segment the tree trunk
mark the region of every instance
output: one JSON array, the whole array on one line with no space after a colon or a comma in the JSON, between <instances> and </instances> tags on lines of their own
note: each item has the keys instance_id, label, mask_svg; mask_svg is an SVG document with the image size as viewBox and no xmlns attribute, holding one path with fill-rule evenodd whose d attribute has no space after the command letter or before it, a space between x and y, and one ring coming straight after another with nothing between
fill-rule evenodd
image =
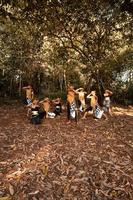
<instances>
[{"instance_id":1,"label":"tree trunk","mask_svg":"<svg viewBox=\"0 0 133 200\"><path fill-rule=\"evenodd\" d=\"M19 97L21 97L21 93L22 85L22 75L20 73L19 86Z\"/></svg>"},{"instance_id":2,"label":"tree trunk","mask_svg":"<svg viewBox=\"0 0 133 200\"><path fill-rule=\"evenodd\" d=\"M100 102L102 99L102 95L100 83L99 74L99 70L97 68L96 75L97 81L99 93L100 97Z\"/></svg>"},{"instance_id":3,"label":"tree trunk","mask_svg":"<svg viewBox=\"0 0 133 200\"><path fill-rule=\"evenodd\" d=\"M12 96L12 92L13 84L13 78L11 76L10 83L10 93L9 91L10 98Z\"/></svg>"},{"instance_id":4,"label":"tree trunk","mask_svg":"<svg viewBox=\"0 0 133 200\"><path fill-rule=\"evenodd\" d=\"M86 85L87 92L90 93L92 82L92 74L89 78L89 80Z\"/></svg>"},{"instance_id":5,"label":"tree trunk","mask_svg":"<svg viewBox=\"0 0 133 200\"><path fill-rule=\"evenodd\" d=\"M66 71L65 69L63 73L64 79L64 84L66 90L67 87L67 82L66 75Z\"/></svg>"},{"instance_id":6,"label":"tree trunk","mask_svg":"<svg viewBox=\"0 0 133 200\"><path fill-rule=\"evenodd\" d=\"M63 79L64 81L63 74L61 73L59 73L59 82L61 93L63 89Z\"/></svg>"}]
</instances>

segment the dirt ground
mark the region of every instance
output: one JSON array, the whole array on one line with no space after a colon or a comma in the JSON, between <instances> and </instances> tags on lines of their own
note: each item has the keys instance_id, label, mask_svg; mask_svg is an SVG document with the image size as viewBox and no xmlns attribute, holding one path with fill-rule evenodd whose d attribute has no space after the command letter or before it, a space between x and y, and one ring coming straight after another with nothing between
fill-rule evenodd
<instances>
[{"instance_id":1,"label":"dirt ground","mask_svg":"<svg viewBox=\"0 0 133 200\"><path fill-rule=\"evenodd\" d=\"M75 122L68 125L65 111L61 117L53 119L45 119L41 125L34 125L30 124L26 116L26 108L21 105L17 106L11 105L4 105L0 107L0 200L133 200L133 107L126 109L118 107L113 108L113 117L110 117L108 121L103 119L95 121L90 115L86 120L80 119L77 125Z\"/></svg>"}]
</instances>

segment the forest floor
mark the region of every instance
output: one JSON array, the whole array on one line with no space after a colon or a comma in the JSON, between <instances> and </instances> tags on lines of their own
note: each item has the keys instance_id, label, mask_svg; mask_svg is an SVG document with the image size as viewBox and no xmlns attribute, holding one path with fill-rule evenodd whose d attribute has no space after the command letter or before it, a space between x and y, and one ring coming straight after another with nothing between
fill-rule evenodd
<instances>
[{"instance_id":1,"label":"forest floor","mask_svg":"<svg viewBox=\"0 0 133 200\"><path fill-rule=\"evenodd\" d=\"M21 105L4 105L0 107L0 200L133 200L133 116L133 107L126 109L118 107L113 107L113 117L110 117L108 121L103 119L96 121L90 115L86 120L80 119L77 125L75 122L68 125L66 118L66 113L63 113L62 116L57 118L44 120L42 124L38 125L34 125L30 124L26 116L26 108Z\"/></svg>"}]
</instances>

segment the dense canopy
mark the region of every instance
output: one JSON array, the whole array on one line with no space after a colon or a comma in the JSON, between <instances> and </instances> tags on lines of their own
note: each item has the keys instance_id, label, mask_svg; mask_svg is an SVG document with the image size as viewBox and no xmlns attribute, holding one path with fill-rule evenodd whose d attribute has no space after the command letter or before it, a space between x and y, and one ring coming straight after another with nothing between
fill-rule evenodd
<instances>
[{"instance_id":1,"label":"dense canopy","mask_svg":"<svg viewBox=\"0 0 133 200\"><path fill-rule=\"evenodd\" d=\"M0 6L0 45L1 49L0 56L0 80L1 96L21 96L21 88L26 84L32 84L38 94L50 93L51 92L64 91L67 83L71 82L75 87L82 86L89 90L95 87L100 95L105 88L111 88L116 94L116 101L120 100L123 89L130 104L132 96L132 78L133 80L132 68L133 48L132 50L133 30L133 23L132 12L133 2L130 0L126 1L122 0L81 0L41 0L21 0L23 1L2 0ZM119 95L116 93L119 89Z\"/></svg>"}]
</instances>

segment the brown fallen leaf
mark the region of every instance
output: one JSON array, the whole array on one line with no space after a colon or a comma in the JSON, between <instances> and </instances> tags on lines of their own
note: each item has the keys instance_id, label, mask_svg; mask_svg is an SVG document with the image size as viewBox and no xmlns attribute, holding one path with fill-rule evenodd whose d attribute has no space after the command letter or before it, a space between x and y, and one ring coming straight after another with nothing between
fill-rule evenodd
<instances>
[{"instance_id":1,"label":"brown fallen leaf","mask_svg":"<svg viewBox=\"0 0 133 200\"><path fill-rule=\"evenodd\" d=\"M8 196L6 197L0 197L0 200L12 200L12 198Z\"/></svg>"},{"instance_id":2,"label":"brown fallen leaf","mask_svg":"<svg viewBox=\"0 0 133 200\"><path fill-rule=\"evenodd\" d=\"M16 171L10 174L8 174L7 173L6 178L10 179L14 178L12 179L19 179L26 171L26 169L22 170L24 171Z\"/></svg>"},{"instance_id":3,"label":"brown fallen leaf","mask_svg":"<svg viewBox=\"0 0 133 200\"><path fill-rule=\"evenodd\" d=\"M53 181L53 184L60 185L61 187L61 182L57 181Z\"/></svg>"},{"instance_id":4,"label":"brown fallen leaf","mask_svg":"<svg viewBox=\"0 0 133 200\"><path fill-rule=\"evenodd\" d=\"M37 190L37 191L29 193L30 196L39 194L39 190Z\"/></svg>"},{"instance_id":5,"label":"brown fallen leaf","mask_svg":"<svg viewBox=\"0 0 133 200\"><path fill-rule=\"evenodd\" d=\"M14 189L13 185L9 184L9 191L12 196L14 195Z\"/></svg>"},{"instance_id":6,"label":"brown fallen leaf","mask_svg":"<svg viewBox=\"0 0 133 200\"><path fill-rule=\"evenodd\" d=\"M46 166L41 167L41 170L45 177L46 175L47 177L48 171L48 165L44 165Z\"/></svg>"}]
</instances>

